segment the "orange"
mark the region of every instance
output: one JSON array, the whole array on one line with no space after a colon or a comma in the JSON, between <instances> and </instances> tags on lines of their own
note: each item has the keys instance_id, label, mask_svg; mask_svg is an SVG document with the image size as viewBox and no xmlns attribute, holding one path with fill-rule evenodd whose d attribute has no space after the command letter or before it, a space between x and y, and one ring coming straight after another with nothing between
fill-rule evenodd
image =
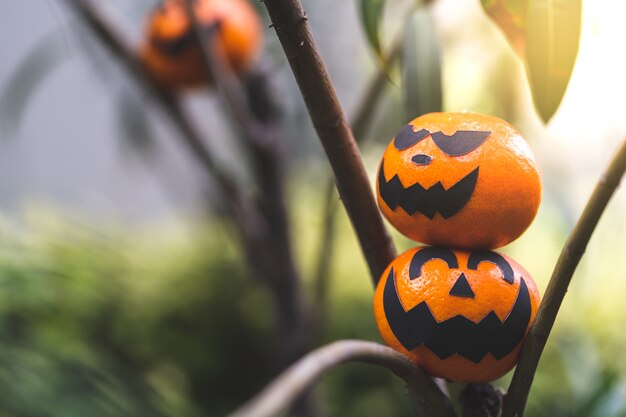
<instances>
[{"instance_id":1,"label":"orange","mask_svg":"<svg viewBox=\"0 0 626 417\"><path fill-rule=\"evenodd\" d=\"M530 147L517 130L506 122L496 117L472 113L430 113L417 118L404 127L391 141L382 158L377 175L377 192L379 207L389 222L403 234L416 241L432 245L493 249L511 242L524 232L536 215L541 198L542 189L538 167Z\"/></svg>"},{"instance_id":2,"label":"orange","mask_svg":"<svg viewBox=\"0 0 626 417\"><path fill-rule=\"evenodd\" d=\"M404 354L432 375L455 381L478 383L492 381L504 375L515 365L524 339L536 313L540 300L536 286L529 274L517 263L508 256L482 249L470 250L451 249L440 247L418 247L409 250L397 257L385 270L376 288L373 303L374 314L380 334L389 346Z\"/></svg>"},{"instance_id":3,"label":"orange","mask_svg":"<svg viewBox=\"0 0 626 417\"><path fill-rule=\"evenodd\" d=\"M151 76L164 88L175 89L198 86L207 83L206 73L198 47L194 41L194 37L187 13L184 0L166 0L152 12L148 20L145 41L140 48L139 57ZM207 32L207 40L209 31L214 24L219 23L219 29L213 36L215 49L235 72L241 73L248 69L260 50L263 32L260 20L252 6L245 0L197 0L193 8L201 25Z\"/></svg>"}]
</instances>

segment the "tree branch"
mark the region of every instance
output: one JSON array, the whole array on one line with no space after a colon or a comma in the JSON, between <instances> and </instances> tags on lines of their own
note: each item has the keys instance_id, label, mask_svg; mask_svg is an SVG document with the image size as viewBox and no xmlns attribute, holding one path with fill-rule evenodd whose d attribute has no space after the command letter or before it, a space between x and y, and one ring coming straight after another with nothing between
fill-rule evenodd
<instances>
[{"instance_id":1,"label":"tree branch","mask_svg":"<svg viewBox=\"0 0 626 417\"><path fill-rule=\"evenodd\" d=\"M254 202L261 226L256 235L243 236L250 268L260 275L273 293L278 309L278 342L277 357L281 369L306 352L312 343L314 334L306 330L308 319L300 292L300 275L294 259L283 185L284 146L285 140L282 133L274 124L275 118L260 119L254 112L243 90L238 78L226 59L216 49L214 40L219 40L220 22L215 22L207 35L194 11L194 0L185 0L184 4L205 71L232 119L253 164L254 178L258 184L258 192ZM256 92L260 99L269 102L268 88L258 88Z\"/></svg>"},{"instance_id":2,"label":"tree branch","mask_svg":"<svg viewBox=\"0 0 626 417\"><path fill-rule=\"evenodd\" d=\"M443 394L438 386L419 368L412 363L405 356L390 348L376 343L356 340L342 340L327 345L313 351L301 359L281 374L254 398L234 412L230 417L269 417L274 416L283 411L303 392L317 381L323 375L340 364L350 362L362 362L385 367L406 381L413 391L419 390L422 394L421 400L415 401L419 407L419 417L425 417L432 416L457 417L448 398ZM427 405L423 398L429 398Z\"/></svg>"},{"instance_id":3,"label":"tree branch","mask_svg":"<svg viewBox=\"0 0 626 417\"><path fill-rule=\"evenodd\" d=\"M459 400L462 410L461 417L499 417L504 393L500 388L495 388L491 385L487 383L478 383L476 384L467 384L465 388L459 393Z\"/></svg>"},{"instance_id":4,"label":"tree branch","mask_svg":"<svg viewBox=\"0 0 626 417\"><path fill-rule=\"evenodd\" d=\"M259 122L249 108L246 97L242 92L237 78L228 61L218 54L211 38L219 37L222 25L217 20L212 26L208 35L201 25L196 15L193 11L195 0L183 0L191 26L192 32L199 49L202 62L209 79L213 80L213 85L225 105L229 109L232 119L237 123L237 127L242 130L248 146L252 145L256 147L265 146L275 146L278 141L273 140L276 135L265 132L267 126Z\"/></svg>"},{"instance_id":5,"label":"tree branch","mask_svg":"<svg viewBox=\"0 0 626 417\"><path fill-rule=\"evenodd\" d=\"M626 139L596 186L582 214L566 242L560 255L531 329L522 349L521 355L508 391L505 397L502 417L518 417L522 416L537 366L571 279L598 222L610 199L617 188L626 169Z\"/></svg>"},{"instance_id":6,"label":"tree branch","mask_svg":"<svg viewBox=\"0 0 626 417\"><path fill-rule=\"evenodd\" d=\"M372 280L376 283L384 269L395 258L395 250L378 211L365 169L348 123L333 86L309 28L306 15L298 0L265 0L264 2L302 94L314 126L322 143L336 178L339 192L357 235L372 276Z\"/></svg>"},{"instance_id":7,"label":"tree branch","mask_svg":"<svg viewBox=\"0 0 626 417\"><path fill-rule=\"evenodd\" d=\"M316 266L314 270L315 302L317 310L321 312L325 303L330 269L333 256L337 214L338 207L335 194L335 183L330 179L323 195L324 201L322 218L323 226L318 249ZM370 125L374 111L388 83L388 75L387 70L399 57L402 45L400 36L390 48L387 56L383 58L383 63L378 66L375 73L369 82L353 116L352 129L357 144L363 143L366 129Z\"/></svg>"}]
</instances>

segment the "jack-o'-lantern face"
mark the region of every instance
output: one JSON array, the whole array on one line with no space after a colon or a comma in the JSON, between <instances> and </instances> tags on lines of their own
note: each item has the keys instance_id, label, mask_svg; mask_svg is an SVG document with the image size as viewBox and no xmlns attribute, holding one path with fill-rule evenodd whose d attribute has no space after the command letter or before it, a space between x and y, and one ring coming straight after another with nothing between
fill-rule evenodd
<instances>
[{"instance_id":1,"label":"jack-o'-lantern face","mask_svg":"<svg viewBox=\"0 0 626 417\"><path fill-rule=\"evenodd\" d=\"M525 270L510 258L487 250L455 250L438 247L423 247L409 250L394 260L384 273L377 287L374 299L374 309L379 331L387 344L405 354L432 375L463 382L484 382L496 379L508 372L516 363L520 348L538 307L539 295L532 279Z\"/></svg>"},{"instance_id":2,"label":"jack-o'-lantern face","mask_svg":"<svg viewBox=\"0 0 626 417\"><path fill-rule=\"evenodd\" d=\"M139 53L140 58L151 76L165 88L176 89L207 84L206 71L188 16L184 0L163 0L150 16L147 26L146 39ZM261 46L262 30L260 20L247 0L196 0L193 6L201 29L207 40L211 39L217 54L237 73L246 70L256 56Z\"/></svg>"},{"instance_id":3,"label":"jack-o'-lantern face","mask_svg":"<svg viewBox=\"0 0 626 417\"><path fill-rule=\"evenodd\" d=\"M377 185L379 206L386 217L399 231L416 241L434 245L493 249L502 246L518 237L532 221L537 211L541 195L541 185L537 167L530 149L518 132L507 123L495 117L469 113L432 113L417 118L403 128L392 140L384 154L378 170Z\"/></svg>"}]
</instances>

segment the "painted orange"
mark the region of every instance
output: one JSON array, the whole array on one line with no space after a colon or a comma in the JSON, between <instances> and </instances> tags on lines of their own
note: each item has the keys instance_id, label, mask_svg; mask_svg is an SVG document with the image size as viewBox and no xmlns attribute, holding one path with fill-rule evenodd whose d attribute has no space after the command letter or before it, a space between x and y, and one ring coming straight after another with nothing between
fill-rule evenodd
<instances>
[{"instance_id":1,"label":"painted orange","mask_svg":"<svg viewBox=\"0 0 626 417\"><path fill-rule=\"evenodd\" d=\"M377 181L378 204L381 210L390 223L406 236L421 243L443 246L494 249L505 245L520 236L532 222L540 204L542 189L539 170L530 147L518 131L508 123L496 117L474 113L428 113L413 120L410 124L415 132L425 129L432 133L440 131L447 135L463 130L492 132L481 145L467 154L455 157L449 156L440 149L429 136L407 149L397 150L392 139L383 156L385 177L389 182L396 174L405 188L417 183L427 189L439 182L447 190L479 166L478 178L474 191L466 205L457 213L446 219L439 213L435 214L432 220L419 212L410 215L400 206L391 209L380 197L380 187ZM433 159L429 165L419 166L410 159L417 154L424 154Z\"/></svg>"},{"instance_id":2,"label":"painted orange","mask_svg":"<svg viewBox=\"0 0 626 417\"><path fill-rule=\"evenodd\" d=\"M202 63L200 52L194 42L184 0L165 0L153 11L148 20L145 40L139 51L140 60L154 79L165 88L174 89L199 86L207 83L205 67ZM216 49L235 72L241 73L248 69L260 51L263 32L260 20L254 9L247 0L197 0L194 7L195 12L201 25L207 27L216 22L220 23L219 35L214 36L220 40L214 43Z\"/></svg>"},{"instance_id":3,"label":"painted orange","mask_svg":"<svg viewBox=\"0 0 626 417\"><path fill-rule=\"evenodd\" d=\"M439 322L461 315L475 323L479 322L493 310L502 322L507 318L517 298L522 277L527 285L531 303L531 317L524 336L525 338L540 303L540 296L536 286L528 272L510 257L501 254L514 270L514 284L509 284L503 280L501 272L496 265L489 262L481 262L476 270L470 270L466 267L470 251L454 249L459 268L448 268L445 262L439 259L433 259L425 263L420 278L409 280L409 268L412 256L423 247L416 247L405 252L396 258L383 273L374 294L373 307L378 329L384 341L392 348L404 354L431 375L454 381L478 383L492 381L504 375L516 364L523 342L519 343L510 354L498 360L489 352L480 362L475 363L457 354L442 360L425 346L421 345L411 351L407 351L394 335L388 323L383 304L384 288L392 266L395 273L397 294L406 312L425 300L435 319ZM476 298L455 297L448 294L461 273L464 274Z\"/></svg>"}]
</instances>

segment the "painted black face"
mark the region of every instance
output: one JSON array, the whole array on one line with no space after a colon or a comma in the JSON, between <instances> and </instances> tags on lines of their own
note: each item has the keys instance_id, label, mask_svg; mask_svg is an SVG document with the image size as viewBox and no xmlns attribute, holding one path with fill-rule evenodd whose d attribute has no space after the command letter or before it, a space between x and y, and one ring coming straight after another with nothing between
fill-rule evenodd
<instances>
[{"instance_id":1,"label":"painted black face","mask_svg":"<svg viewBox=\"0 0 626 417\"><path fill-rule=\"evenodd\" d=\"M430 135L437 147L449 156L455 157L464 155L478 148L488 137L492 133L489 131L474 131L460 130L451 135L447 135L442 132L431 132L425 129L414 132L412 125L408 124L394 137L394 146L399 150L404 150L416 144Z\"/></svg>"},{"instance_id":2,"label":"painted black face","mask_svg":"<svg viewBox=\"0 0 626 417\"><path fill-rule=\"evenodd\" d=\"M176 56L183 53L195 44L195 35L191 27L190 28L177 37L169 39L159 38L153 38L152 43L155 47L165 54L171 56ZM199 27L202 33L202 37L208 39L216 34L220 27L221 23L222 22L216 21Z\"/></svg>"},{"instance_id":3,"label":"painted black face","mask_svg":"<svg viewBox=\"0 0 626 417\"><path fill-rule=\"evenodd\" d=\"M384 176L384 159L380 167L378 179L381 198L393 210L399 205L407 214L412 215L418 212L432 220L438 212L445 220L455 215L465 206L471 197L475 188L478 177L479 166L447 190L443 186L440 181L427 189L417 183L405 188L397 174L387 181ZM432 133L424 128L416 132L410 124L404 127L394 138L394 146L399 150L408 149L422 140L430 136L437 147L449 156L456 157L467 154L480 146L492 132L485 131L458 131L452 135L447 135L441 132ZM412 157L412 161L419 166L429 165L433 159L430 155L417 154Z\"/></svg>"},{"instance_id":4,"label":"painted black face","mask_svg":"<svg viewBox=\"0 0 626 417\"><path fill-rule=\"evenodd\" d=\"M417 132L414 131L412 125L408 124L394 137L394 146L399 150L403 150L409 148L428 136L430 133L427 129L422 129Z\"/></svg>"},{"instance_id":5,"label":"painted black face","mask_svg":"<svg viewBox=\"0 0 626 417\"><path fill-rule=\"evenodd\" d=\"M439 322L434 317L425 300L406 312L397 293L394 271L392 267L386 282L383 297L384 310L392 332L401 344L410 351L423 344L440 358L445 359L456 353L477 364L490 352L498 360L510 354L523 338L531 316L530 294L524 279L520 277L520 287L515 303L506 319L502 322L493 310L477 324L461 315ZM427 247L417 252L412 258L408 275L411 280L420 278L423 264L433 259L441 259L452 269L458 268L458 262L453 251L443 248ZM481 262L490 262L496 264L501 271L503 280L510 284L514 282L513 270L505 258L493 252L487 251L473 251L468 260L468 269L476 270ZM462 272L450 292L451 296L474 298L474 293Z\"/></svg>"}]
</instances>

